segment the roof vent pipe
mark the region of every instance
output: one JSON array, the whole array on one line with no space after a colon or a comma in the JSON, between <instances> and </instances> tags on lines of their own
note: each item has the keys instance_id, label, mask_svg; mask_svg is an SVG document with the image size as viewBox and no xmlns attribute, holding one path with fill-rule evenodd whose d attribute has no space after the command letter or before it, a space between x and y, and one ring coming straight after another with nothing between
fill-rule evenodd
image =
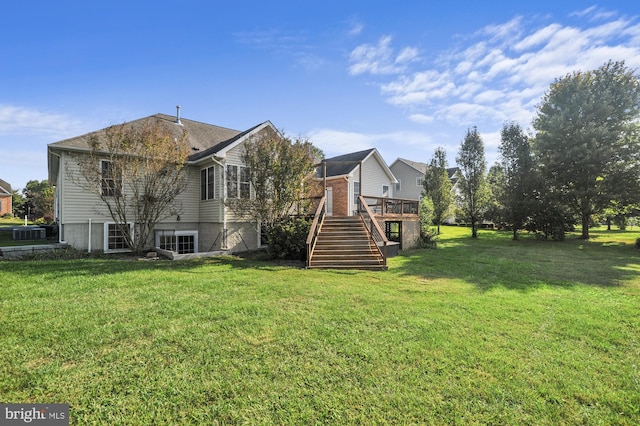
<instances>
[{"instance_id":1,"label":"roof vent pipe","mask_svg":"<svg viewBox=\"0 0 640 426\"><path fill-rule=\"evenodd\" d=\"M182 124L180 118L180 112L181 106L179 105L176 106L177 112L177 116L176 123L180 125Z\"/></svg>"}]
</instances>

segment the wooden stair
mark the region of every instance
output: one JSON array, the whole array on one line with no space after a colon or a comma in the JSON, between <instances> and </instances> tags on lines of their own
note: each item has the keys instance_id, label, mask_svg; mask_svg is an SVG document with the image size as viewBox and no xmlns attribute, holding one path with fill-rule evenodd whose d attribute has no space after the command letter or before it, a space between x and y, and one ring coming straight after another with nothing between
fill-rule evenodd
<instances>
[{"instance_id":1,"label":"wooden stair","mask_svg":"<svg viewBox=\"0 0 640 426\"><path fill-rule=\"evenodd\" d=\"M384 270L388 269L383 258L375 244L371 239L362 219L358 216L326 216L317 237L316 245L310 256L309 268L332 269L353 269Z\"/></svg>"}]
</instances>

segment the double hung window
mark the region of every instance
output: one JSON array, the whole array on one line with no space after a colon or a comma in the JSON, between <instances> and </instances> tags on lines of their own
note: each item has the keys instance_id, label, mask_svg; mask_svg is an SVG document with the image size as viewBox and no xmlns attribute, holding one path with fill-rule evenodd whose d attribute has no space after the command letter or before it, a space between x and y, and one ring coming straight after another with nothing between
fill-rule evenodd
<instances>
[{"instance_id":1,"label":"double hung window","mask_svg":"<svg viewBox=\"0 0 640 426\"><path fill-rule=\"evenodd\" d=\"M215 169L213 166L201 170L200 180L201 188L201 200L215 199Z\"/></svg>"},{"instance_id":2,"label":"double hung window","mask_svg":"<svg viewBox=\"0 0 640 426\"><path fill-rule=\"evenodd\" d=\"M113 162L106 160L101 160L101 192L103 196L115 196L120 194L121 188L121 175L118 170L116 166Z\"/></svg>"},{"instance_id":3,"label":"double hung window","mask_svg":"<svg viewBox=\"0 0 640 426\"><path fill-rule=\"evenodd\" d=\"M227 165L227 198L235 198L250 199L250 173L249 168L235 165Z\"/></svg>"}]
</instances>

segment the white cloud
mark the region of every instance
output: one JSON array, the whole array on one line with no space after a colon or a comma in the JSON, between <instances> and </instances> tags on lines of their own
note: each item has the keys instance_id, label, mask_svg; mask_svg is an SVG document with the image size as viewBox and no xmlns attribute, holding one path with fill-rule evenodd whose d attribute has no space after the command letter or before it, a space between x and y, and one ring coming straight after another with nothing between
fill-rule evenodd
<instances>
[{"instance_id":1,"label":"white cloud","mask_svg":"<svg viewBox=\"0 0 640 426\"><path fill-rule=\"evenodd\" d=\"M377 75L402 73L406 70L407 64L418 59L419 53L417 49L412 47L404 47L398 55L391 46L392 36L382 36L377 45L365 44L356 47L350 54L350 65L348 69L351 75L358 75L366 73Z\"/></svg>"},{"instance_id":2,"label":"white cloud","mask_svg":"<svg viewBox=\"0 0 640 426\"><path fill-rule=\"evenodd\" d=\"M372 133L367 133L349 132L332 129L317 129L310 132L308 137L314 144L322 149L327 157L330 157L347 153L359 151L375 147L384 155L385 151L388 155L398 155L398 150L402 148L411 146L429 150L433 150L433 142L431 137L425 133L418 132L402 131L378 134ZM392 160L385 157L386 162Z\"/></svg>"},{"instance_id":3,"label":"white cloud","mask_svg":"<svg viewBox=\"0 0 640 426\"><path fill-rule=\"evenodd\" d=\"M0 134L7 135L15 134L28 135L35 135L47 137L54 139L60 139L72 136L78 134L82 126L80 122L63 114L49 113L27 108L9 105L0 105Z\"/></svg>"},{"instance_id":4,"label":"white cloud","mask_svg":"<svg viewBox=\"0 0 640 426\"><path fill-rule=\"evenodd\" d=\"M354 18L349 21L349 28L347 32L348 36L356 36L361 34L364 29L364 24L358 20Z\"/></svg>"},{"instance_id":5,"label":"white cloud","mask_svg":"<svg viewBox=\"0 0 640 426\"><path fill-rule=\"evenodd\" d=\"M423 114L413 114L409 116L410 120L417 123L430 123L434 121L434 117L432 116L427 115Z\"/></svg>"},{"instance_id":6,"label":"white cloud","mask_svg":"<svg viewBox=\"0 0 640 426\"><path fill-rule=\"evenodd\" d=\"M436 59L431 67L409 70L409 64L402 70L395 61L390 36L382 37L377 46L363 45L352 52L351 73L399 74L388 81L380 84L381 93L389 103L407 110L409 120L419 123L429 123L435 120L445 120L453 124L470 123L475 120L489 123L496 128L505 120L518 120L525 127L529 125L535 111L535 106L554 80L574 71L595 69L610 60L624 60L630 68L640 67L640 24L634 24L637 18L616 18L614 14L595 7L574 13L571 25L559 22L537 22L518 16L506 22L486 26L465 39L463 45L436 55ZM407 59L413 61L414 57L408 53Z\"/></svg>"}]
</instances>

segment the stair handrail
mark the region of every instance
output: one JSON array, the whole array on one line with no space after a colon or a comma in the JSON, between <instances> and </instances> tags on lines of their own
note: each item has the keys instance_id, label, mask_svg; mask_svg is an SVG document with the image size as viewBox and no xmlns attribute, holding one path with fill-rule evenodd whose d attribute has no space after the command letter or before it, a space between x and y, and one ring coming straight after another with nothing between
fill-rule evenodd
<instances>
[{"instance_id":1,"label":"stair handrail","mask_svg":"<svg viewBox=\"0 0 640 426\"><path fill-rule=\"evenodd\" d=\"M366 228L372 240L383 258L383 263L385 267L387 264L387 252L388 240L385 235L370 209L363 195L358 196L358 211L366 226Z\"/></svg>"},{"instance_id":2,"label":"stair handrail","mask_svg":"<svg viewBox=\"0 0 640 426\"><path fill-rule=\"evenodd\" d=\"M306 241L307 253L306 266L310 267L311 257L317 241L317 237L319 233L323 223L326 212L326 194L320 200L319 204L314 215L314 218Z\"/></svg>"}]
</instances>

